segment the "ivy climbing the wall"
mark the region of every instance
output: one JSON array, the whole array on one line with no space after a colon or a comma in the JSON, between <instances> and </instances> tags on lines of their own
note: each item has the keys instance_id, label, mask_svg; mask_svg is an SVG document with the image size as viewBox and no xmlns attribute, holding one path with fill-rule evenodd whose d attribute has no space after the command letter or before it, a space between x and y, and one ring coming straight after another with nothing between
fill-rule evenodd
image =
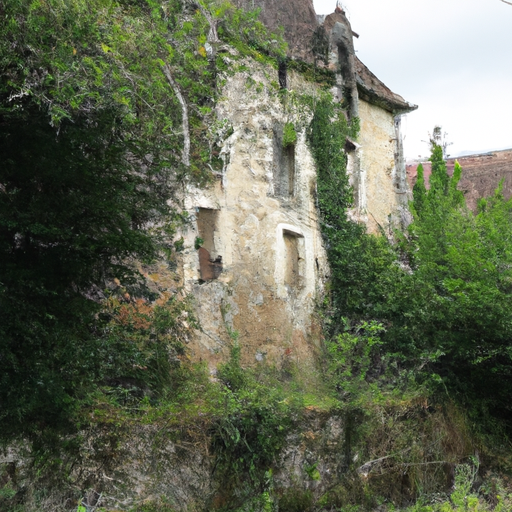
<instances>
[{"instance_id":1,"label":"ivy climbing the wall","mask_svg":"<svg viewBox=\"0 0 512 512\"><path fill-rule=\"evenodd\" d=\"M332 335L342 327L341 317L350 314L357 318L364 317L368 314L367 304L372 302L372 297L379 294L378 277L393 262L395 255L384 238L370 236L366 235L366 226L355 222L349 219L348 212L353 203L353 194L347 171L347 156L343 150L347 137L356 138L359 126L359 119L354 119L348 124L345 112L340 105L334 102L330 96L326 95L314 106L314 114L309 130L308 138L311 150L317 166L317 189L322 231L326 244L328 258L331 270L331 286L330 305L331 311L327 318Z\"/></svg>"}]
</instances>

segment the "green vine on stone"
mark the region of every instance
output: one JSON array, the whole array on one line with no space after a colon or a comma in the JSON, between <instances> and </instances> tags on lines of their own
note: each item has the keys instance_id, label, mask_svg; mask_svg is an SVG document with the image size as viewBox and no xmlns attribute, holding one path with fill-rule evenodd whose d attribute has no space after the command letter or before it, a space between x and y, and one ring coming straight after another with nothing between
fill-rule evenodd
<instances>
[{"instance_id":1,"label":"green vine on stone","mask_svg":"<svg viewBox=\"0 0 512 512\"><path fill-rule=\"evenodd\" d=\"M297 140L297 134L293 123L289 122L285 124L283 131L283 135L282 144L284 148L287 148L295 145Z\"/></svg>"}]
</instances>

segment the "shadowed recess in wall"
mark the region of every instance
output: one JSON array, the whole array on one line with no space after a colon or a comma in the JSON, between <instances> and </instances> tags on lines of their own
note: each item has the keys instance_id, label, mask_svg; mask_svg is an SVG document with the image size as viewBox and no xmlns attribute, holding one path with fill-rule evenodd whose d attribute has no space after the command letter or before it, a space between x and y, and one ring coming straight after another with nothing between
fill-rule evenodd
<instances>
[{"instance_id":1,"label":"shadowed recess in wall","mask_svg":"<svg viewBox=\"0 0 512 512\"><path fill-rule=\"evenodd\" d=\"M209 281L218 278L222 271L222 256L217 253L215 240L216 235L219 211L217 210L205 208L198 208L197 215L197 224L199 237L202 241L201 245L198 249L200 272L201 281Z\"/></svg>"},{"instance_id":2,"label":"shadowed recess in wall","mask_svg":"<svg viewBox=\"0 0 512 512\"><path fill-rule=\"evenodd\" d=\"M304 252L304 237L291 231L283 230L283 236L285 247L285 263L284 284L291 290L302 287L304 284L304 270L305 265Z\"/></svg>"},{"instance_id":3,"label":"shadowed recess in wall","mask_svg":"<svg viewBox=\"0 0 512 512\"><path fill-rule=\"evenodd\" d=\"M296 172L295 157L295 143L291 143L285 144L283 133L283 126L276 126L273 131L274 133L273 167L274 181L274 194L279 197L286 198L292 198L295 194L295 176Z\"/></svg>"}]
</instances>

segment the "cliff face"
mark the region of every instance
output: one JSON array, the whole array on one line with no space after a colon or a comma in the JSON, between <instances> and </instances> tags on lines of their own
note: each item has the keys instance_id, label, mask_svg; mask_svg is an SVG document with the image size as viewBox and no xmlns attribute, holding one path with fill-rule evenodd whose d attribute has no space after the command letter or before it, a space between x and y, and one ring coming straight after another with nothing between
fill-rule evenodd
<instances>
[{"instance_id":1,"label":"cliff face","mask_svg":"<svg viewBox=\"0 0 512 512\"><path fill-rule=\"evenodd\" d=\"M76 502L83 505L83 510L94 511L99 507L106 512L164 511L175 512L225 510L227 481L216 469L215 459L211 451L211 423L202 416L178 426L163 421L150 424L131 426L126 423L116 430L114 443L109 436L109 429L104 427L83 432L79 464L70 465L68 460L52 473L37 475L30 458L21 446L10 448L6 453L0 452L0 486L9 480L9 472L15 476L16 484L25 490L25 505L23 510L29 512L68 512L77 510ZM293 494L317 500L341 480L346 471L344 445L345 426L341 416L311 409L287 435L284 449L276 456L272 478L279 495ZM239 511L264 511L257 503L251 507L236 508ZM318 476L312 478L310 468L314 468ZM284 510L299 510L295 508L279 507ZM0 508L3 512L2 503L0 496Z\"/></svg>"},{"instance_id":2,"label":"cliff face","mask_svg":"<svg viewBox=\"0 0 512 512\"><path fill-rule=\"evenodd\" d=\"M252 10L257 8L261 9L260 19L266 26L275 31L282 27L284 28L284 39L289 43L289 55L309 62L313 58L310 49L311 45L310 41L313 34L318 25L312 0L235 0L233 3L238 7L248 10Z\"/></svg>"}]
</instances>

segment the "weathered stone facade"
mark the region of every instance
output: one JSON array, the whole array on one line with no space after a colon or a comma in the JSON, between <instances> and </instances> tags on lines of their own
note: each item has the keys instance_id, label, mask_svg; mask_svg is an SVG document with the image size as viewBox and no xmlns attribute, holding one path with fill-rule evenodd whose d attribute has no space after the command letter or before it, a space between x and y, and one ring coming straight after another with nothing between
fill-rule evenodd
<instances>
[{"instance_id":1,"label":"weathered stone facade","mask_svg":"<svg viewBox=\"0 0 512 512\"><path fill-rule=\"evenodd\" d=\"M369 232L375 232L381 228L385 230L392 225L400 224L410 198L405 166L400 128L402 114L415 110L417 107L407 102L400 96L394 93L373 74L356 56L353 43L354 32L342 9L337 8L335 13L318 17L329 39L329 68L337 72L337 84L333 94L347 104L349 117L359 117L361 130L357 143L351 142L347 145L352 183L355 199L354 218L367 224Z\"/></svg>"},{"instance_id":2,"label":"weathered stone facade","mask_svg":"<svg viewBox=\"0 0 512 512\"><path fill-rule=\"evenodd\" d=\"M370 231L375 232L379 227L385 230L390 226L403 224L410 197L410 191L406 177L406 171L401 132L401 115L415 110L416 106L408 103L402 97L389 90L356 56L356 68L358 99L358 113L361 125L359 140L359 168L354 170L358 176L358 187L355 186L358 218L366 223Z\"/></svg>"},{"instance_id":3,"label":"weathered stone facade","mask_svg":"<svg viewBox=\"0 0 512 512\"><path fill-rule=\"evenodd\" d=\"M279 31L282 26L284 29L284 37L289 46L289 55L293 57L306 61L312 61L312 55L309 48L311 38L317 26L316 14L313 4L313 0L234 0L233 2L236 6L249 10L260 9L260 20L269 28L273 31Z\"/></svg>"},{"instance_id":4,"label":"weathered stone facade","mask_svg":"<svg viewBox=\"0 0 512 512\"><path fill-rule=\"evenodd\" d=\"M400 116L393 116L387 111L369 102L359 100L359 116L361 124L358 153L359 168L355 169L358 179L354 184L357 218L367 224L369 231L375 232L379 226L386 230L390 225L400 225L402 209L407 209L409 198L409 188L405 178L405 164L401 147L400 122Z\"/></svg>"},{"instance_id":5,"label":"weathered stone facade","mask_svg":"<svg viewBox=\"0 0 512 512\"><path fill-rule=\"evenodd\" d=\"M190 216L190 226L184 234L186 251L183 256L184 288L195 297L201 327L189 349L194 358L206 360L213 373L219 362L226 360L234 337L239 337L244 365L264 361L279 366L285 359L301 365L313 364L319 330L313 315L316 302L321 298L329 272L318 219L316 200L316 169L306 141L306 130L312 114L309 110L282 100L278 93L279 81L277 69L247 60L246 70L228 78L216 111L219 125L232 128L232 134L225 140L222 152L226 164L213 187L186 191L186 208ZM349 172L355 195L354 219L367 223L370 232L400 222L400 209L406 209L409 197L400 134L400 115L416 108L388 89L355 56L350 24L341 9L328 16L301 18L296 11L302 4L298 1L285 7L269 1L262 3L264 18L273 29L276 22L282 23L297 55L302 58L310 55L307 42L320 21L329 44L327 66L336 73L336 84L331 91L334 97L347 105L347 117L360 119L361 130L358 141L349 140L339 151L347 151ZM320 87L289 71L286 82L291 96L320 96ZM297 141L285 148L283 142L283 130L286 123L292 123L297 131ZM241 6L252 7L251 2L240 1ZM305 0L308 13L312 7L310 0Z\"/></svg>"},{"instance_id":6,"label":"weathered stone facade","mask_svg":"<svg viewBox=\"0 0 512 512\"><path fill-rule=\"evenodd\" d=\"M208 188L187 190L186 208L190 215L189 229L184 233L186 250L183 255L183 268L185 287L195 298L201 328L197 333L196 342L190 346L194 358L207 360L213 370L218 362L227 358L235 331L240 338L244 363L249 364L264 360L279 365L286 357L302 365L311 361L315 348L315 325L312 319L316 298L320 295L329 272L319 226L315 201L316 171L306 140L306 128L310 120L306 111L287 106L280 100L275 84L276 70L265 65L248 62L248 71L237 74L228 81L217 109L218 118L223 126L233 129L222 150L225 166L216 183ZM288 79L290 91L316 93L315 86L304 81L298 74L290 73ZM292 122L297 131L297 142L284 148L282 137L285 124ZM202 246L198 251L195 247L197 238Z\"/></svg>"}]
</instances>

